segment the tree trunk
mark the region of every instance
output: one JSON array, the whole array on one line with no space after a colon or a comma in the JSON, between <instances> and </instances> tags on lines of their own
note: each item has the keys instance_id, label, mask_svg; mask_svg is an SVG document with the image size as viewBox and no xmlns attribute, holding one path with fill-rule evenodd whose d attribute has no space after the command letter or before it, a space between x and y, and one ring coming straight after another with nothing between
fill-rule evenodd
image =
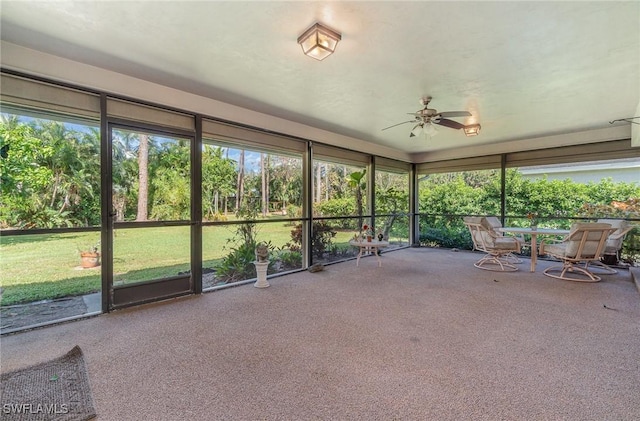
<instances>
[{"instance_id":1,"label":"tree trunk","mask_svg":"<svg viewBox=\"0 0 640 421\"><path fill-rule=\"evenodd\" d=\"M395 222L397 216L394 211L394 214L387 217L387 220L384 226L383 235L384 240L388 240L390 231L394 222Z\"/></svg>"},{"instance_id":2,"label":"tree trunk","mask_svg":"<svg viewBox=\"0 0 640 421\"><path fill-rule=\"evenodd\" d=\"M263 217L266 217L268 212L268 199L267 184L266 179L267 175L265 169L265 157L263 153L261 153L260 166L261 164L261 180L262 202L262 213Z\"/></svg>"},{"instance_id":3,"label":"tree trunk","mask_svg":"<svg viewBox=\"0 0 640 421\"><path fill-rule=\"evenodd\" d=\"M58 187L60 182L60 178L61 178L60 174L56 172L56 177L55 175L54 181L52 195L51 200L49 206L51 209L54 206L57 195Z\"/></svg>"},{"instance_id":4,"label":"tree trunk","mask_svg":"<svg viewBox=\"0 0 640 421\"><path fill-rule=\"evenodd\" d=\"M138 162L139 172L139 179L138 200L136 221L146 221L148 218L148 162L149 148L149 142L148 135L144 134L140 134L139 137Z\"/></svg>"},{"instance_id":5,"label":"tree trunk","mask_svg":"<svg viewBox=\"0 0 640 421\"><path fill-rule=\"evenodd\" d=\"M328 201L329 199L330 182L329 181L329 169L327 168L325 168L325 200Z\"/></svg>"},{"instance_id":6,"label":"tree trunk","mask_svg":"<svg viewBox=\"0 0 640 421\"><path fill-rule=\"evenodd\" d=\"M266 198L266 209L267 213L269 212L270 196L270 155L267 154L266 159L266 180L265 184Z\"/></svg>"},{"instance_id":7,"label":"tree trunk","mask_svg":"<svg viewBox=\"0 0 640 421\"><path fill-rule=\"evenodd\" d=\"M320 163L317 163L316 170L316 192L315 202L318 203L321 201L322 195L322 167Z\"/></svg>"},{"instance_id":8,"label":"tree trunk","mask_svg":"<svg viewBox=\"0 0 640 421\"><path fill-rule=\"evenodd\" d=\"M244 193L244 177L245 153L243 149L240 153L238 164L239 168L238 169L238 173L236 191L236 213L239 213Z\"/></svg>"},{"instance_id":9,"label":"tree trunk","mask_svg":"<svg viewBox=\"0 0 640 421\"><path fill-rule=\"evenodd\" d=\"M362 192L360 187L359 184L356 188L356 202L357 212L359 216L358 221L359 227L362 227L364 223L363 216Z\"/></svg>"},{"instance_id":10,"label":"tree trunk","mask_svg":"<svg viewBox=\"0 0 640 421\"><path fill-rule=\"evenodd\" d=\"M115 209L116 215L116 222L120 222L124 221L125 208L126 202L126 197L123 195L118 194L113 196L113 205Z\"/></svg>"}]
</instances>

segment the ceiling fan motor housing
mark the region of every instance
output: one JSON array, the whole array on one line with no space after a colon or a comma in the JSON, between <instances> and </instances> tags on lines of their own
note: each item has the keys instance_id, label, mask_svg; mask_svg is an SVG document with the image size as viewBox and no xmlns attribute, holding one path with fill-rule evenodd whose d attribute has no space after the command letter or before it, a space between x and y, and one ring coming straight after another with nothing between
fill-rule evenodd
<instances>
[{"instance_id":1,"label":"ceiling fan motor housing","mask_svg":"<svg viewBox=\"0 0 640 421\"><path fill-rule=\"evenodd\" d=\"M436 117L438 114L437 110L433 109L427 109L429 108L421 110L420 109L417 113L416 111L416 116L425 122L428 121L434 117Z\"/></svg>"}]
</instances>

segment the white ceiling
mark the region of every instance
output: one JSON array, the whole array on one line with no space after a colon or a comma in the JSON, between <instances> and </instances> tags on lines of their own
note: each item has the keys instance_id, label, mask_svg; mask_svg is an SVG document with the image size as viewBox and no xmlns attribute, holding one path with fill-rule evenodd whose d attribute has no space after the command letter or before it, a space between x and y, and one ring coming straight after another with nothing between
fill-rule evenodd
<instances>
[{"instance_id":1,"label":"white ceiling","mask_svg":"<svg viewBox=\"0 0 640 421\"><path fill-rule=\"evenodd\" d=\"M213 1L187 2L1 1L1 40L102 68L353 138L424 156L435 151L466 148L611 127L608 121L634 116L640 101L640 2L478 2L396 2L343 2ZM482 124L481 136L466 138L462 132L440 126L438 136L408 138L412 123L381 131L386 127L413 118L407 114L420 110L419 99L427 94L433 96L431 107L440 111L467 110L474 115L457 121ZM296 38L317 20L343 34L335 54L320 62L304 56Z\"/></svg>"}]
</instances>

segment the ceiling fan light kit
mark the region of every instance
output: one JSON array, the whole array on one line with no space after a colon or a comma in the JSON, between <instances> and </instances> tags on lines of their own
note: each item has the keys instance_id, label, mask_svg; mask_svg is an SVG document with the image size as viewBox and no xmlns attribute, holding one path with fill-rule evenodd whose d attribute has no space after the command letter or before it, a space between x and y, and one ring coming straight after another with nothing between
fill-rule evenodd
<instances>
[{"instance_id":1,"label":"ceiling fan light kit","mask_svg":"<svg viewBox=\"0 0 640 421\"><path fill-rule=\"evenodd\" d=\"M415 126L412 130L409 137L413 137L417 136L421 134L424 134L425 136L432 137L438 134L438 132L434 125L430 123L420 123Z\"/></svg>"},{"instance_id":2,"label":"ceiling fan light kit","mask_svg":"<svg viewBox=\"0 0 640 421\"><path fill-rule=\"evenodd\" d=\"M434 126L430 123L426 123L423 128L425 134L429 136L435 136L438 132Z\"/></svg>"},{"instance_id":3,"label":"ceiling fan light kit","mask_svg":"<svg viewBox=\"0 0 640 421\"><path fill-rule=\"evenodd\" d=\"M332 54L335 50L338 43L341 39L341 34L330 29L319 23L315 23L300 36L297 41L301 46L304 53L306 55L317 60L322 60Z\"/></svg>"},{"instance_id":4,"label":"ceiling fan light kit","mask_svg":"<svg viewBox=\"0 0 640 421\"><path fill-rule=\"evenodd\" d=\"M427 108L433 97L429 96L421 99L420 102L423 106L423 109L417 111L409 114L414 116L414 119L393 125L382 129L383 131L406 123L417 123L410 133L409 137L414 137L422 133L428 136L433 136L438 133L434 125L439 125L458 130L463 128L466 136L474 136L479 134L480 124L465 125L459 122L450 119L450 117L469 117L473 115L467 111L457 111L439 112L435 109Z\"/></svg>"}]
</instances>

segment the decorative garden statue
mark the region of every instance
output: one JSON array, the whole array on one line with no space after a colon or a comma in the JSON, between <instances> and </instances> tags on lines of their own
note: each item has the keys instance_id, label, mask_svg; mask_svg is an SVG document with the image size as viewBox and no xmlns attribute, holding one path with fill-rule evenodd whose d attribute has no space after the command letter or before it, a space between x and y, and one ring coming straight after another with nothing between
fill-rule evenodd
<instances>
[{"instance_id":1,"label":"decorative garden statue","mask_svg":"<svg viewBox=\"0 0 640 421\"><path fill-rule=\"evenodd\" d=\"M255 250L256 261L259 262L266 262L268 259L269 255L269 251L268 246L264 243L258 243Z\"/></svg>"}]
</instances>

